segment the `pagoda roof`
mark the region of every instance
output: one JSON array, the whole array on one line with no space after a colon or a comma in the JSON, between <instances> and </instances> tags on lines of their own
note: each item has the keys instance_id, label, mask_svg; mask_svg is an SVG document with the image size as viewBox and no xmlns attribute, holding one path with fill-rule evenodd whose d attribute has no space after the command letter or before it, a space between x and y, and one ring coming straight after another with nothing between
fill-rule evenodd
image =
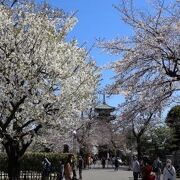
<instances>
[{"instance_id":1,"label":"pagoda roof","mask_svg":"<svg viewBox=\"0 0 180 180\"><path fill-rule=\"evenodd\" d=\"M95 107L95 110L109 110L114 111L115 109L115 107L113 107L105 103L101 104Z\"/></svg>"},{"instance_id":2,"label":"pagoda roof","mask_svg":"<svg viewBox=\"0 0 180 180\"><path fill-rule=\"evenodd\" d=\"M99 105L98 104L95 108L95 111L99 111L104 110L112 112L115 110L115 107L113 107L107 104L105 98L105 92L103 95L103 103Z\"/></svg>"}]
</instances>

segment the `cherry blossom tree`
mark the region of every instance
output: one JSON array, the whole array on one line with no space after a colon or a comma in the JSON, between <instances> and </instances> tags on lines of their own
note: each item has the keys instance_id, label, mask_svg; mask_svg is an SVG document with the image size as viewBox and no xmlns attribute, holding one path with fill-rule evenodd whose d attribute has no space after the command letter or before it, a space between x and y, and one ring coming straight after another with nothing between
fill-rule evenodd
<instances>
[{"instance_id":1,"label":"cherry blossom tree","mask_svg":"<svg viewBox=\"0 0 180 180\"><path fill-rule=\"evenodd\" d=\"M92 61L85 49L79 47L75 39L67 43L65 39L68 33L73 27L76 22L76 18L72 15L67 15L61 10L53 9L46 4L39 6L30 1L19 1L1 0L0 3L0 90L0 137L8 157L8 169L9 179L18 179L19 171L20 159L32 142L35 136L44 125L49 125L68 129L80 121L77 118L81 111L90 107L95 89L98 82L99 73L94 61Z\"/></svg>"},{"instance_id":2,"label":"cherry blossom tree","mask_svg":"<svg viewBox=\"0 0 180 180\"><path fill-rule=\"evenodd\" d=\"M122 0L120 5L114 6L118 12L122 15L122 20L128 25L129 25L133 33L128 37L118 37L112 40L99 40L99 46L111 54L119 55L120 59L114 63L111 64L111 68L115 71L114 84L108 86L110 93L123 94L125 95L125 103L120 106L124 112L127 122L131 122L133 133L137 140L137 145L139 144L140 138L147 129L148 126L151 121L159 119L160 113L162 109L173 102L179 103L180 67L180 25L180 15L179 2L174 0L168 1L163 0L153 1L142 9L137 8L133 0ZM137 150L140 157L140 146L137 146Z\"/></svg>"},{"instance_id":3,"label":"cherry blossom tree","mask_svg":"<svg viewBox=\"0 0 180 180\"><path fill-rule=\"evenodd\" d=\"M131 29L133 31L132 36L126 37L118 37L112 40L100 40L99 46L112 54L120 55L120 60L112 64L111 67L115 72L115 83L110 87L111 93L123 93L128 96L128 101L134 101L137 95L143 102L145 110L154 106L159 107L163 107L174 102L178 103L180 79L180 15L179 2L174 0L168 1L162 0L152 1L151 6L148 4L146 7L152 7L145 10L137 9L133 0L122 0L120 5L114 7L122 14L122 19Z\"/></svg>"},{"instance_id":4,"label":"cherry blossom tree","mask_svg":"<svg viewBox=\"0 0 180 180\"><path fill-rule=\"evenodd\" d=\"M120 111L122 115L116 120L117 125L121 127L124 127L126 133L127 131L128 133L128 135L131 140L131 149L134 149L134 145L138 155L138 159L140 159L142 156L142 141L141 143L142 138L152 125L155 126L161 122L161 113L160 108L159 108L156 106L146 109L144 103L141 99L136 96L136 99L133 101L128 101L129 97L127 97L126 101L120 105Z\"/></svg>"}]
</instances>

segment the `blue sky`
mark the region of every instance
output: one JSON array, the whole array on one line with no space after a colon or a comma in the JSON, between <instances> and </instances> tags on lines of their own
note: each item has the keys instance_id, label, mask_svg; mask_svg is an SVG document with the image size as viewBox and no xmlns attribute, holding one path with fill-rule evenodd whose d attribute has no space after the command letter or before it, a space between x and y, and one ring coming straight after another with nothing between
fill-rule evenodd
<instances>
[{"instance_id":1,"label":"blue sky","mask_svg":"<svg viewBox=\"0 0 180 180\"><path fill-rule=\"evenodd\" d=\"M120 0L46 0L49 4L53 6L64 10L64 11L69 13L77 11L76 15L78 22L74 28L69 34L68 39L75 38L78 40L79 45L85 44L86 48L89 49L92 47L98 38L112 39L118 36L127 36L132 35L133 32L129 26L124 23L121 19L120 13L112 6L120 4ZM108 55L100 49L93 47L90 53L91 57L96 60L98 66L104 66L111 62L116 60L120 58L120 57ZM104 88L108 84L112 82L113 72L109 70L103 71L101 84L101 88ZM108 104L116 107L123 102L123 96L113 96L105 99L108 103ZM143 3L148 1L143 0L139 0L135 2L136 7L141 8L148 9L149 7ZM39 2L44 0L36 0Z\"/></svg>"},{"instance_id":2,"label":"blue sky","mask_svg":"<svg viewBox=\"0 0 180 180\"><path fill-rule=\"evenodd\" d=\"M98 38L112 39L118 36L124 36L132 34L131 29L121 21L120 15L117 10L112 5L118 5L119 0L47 0L47 2L54 7L62 8L66 12L73 12L77 11L76 15L78 22L74 28L70 33L68 38L70 39L75 37L78 41L79 45L85 44L85 48L89 49L93 46ZM90 52L91 57L96 60L98 66L104 66L113 61L117 60L119 57L108 55L100 49L93 47ZM101 88L103 88L108 84L112 82L113 72L109 70L105 70L107 71L103 71L101 84ZM123 101L123 96L113 96L105 99L111 105L117 107L117 105Z\"/></svg>"}]
</instances>

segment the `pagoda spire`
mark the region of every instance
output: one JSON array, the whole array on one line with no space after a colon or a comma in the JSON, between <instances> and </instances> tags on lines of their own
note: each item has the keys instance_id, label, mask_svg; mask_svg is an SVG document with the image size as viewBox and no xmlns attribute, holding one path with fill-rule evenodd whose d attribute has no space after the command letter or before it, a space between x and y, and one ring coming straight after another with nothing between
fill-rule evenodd
<instances>
[{"instance_id":1,"label":"pagoda spire","mask_svg":"<svg viewBox=\"0 0 180 180\"><path fill-rule=\"evenodd\" d=\"M106 95L104 90L102 93L103 97L103 101L102 104L97 105L95 108L95 112L97 113L96 118L102 120L106 120L104 121L110 122L110 121L115 119L116 118L115 115L110 114L115 111L115 107L109 106L106 102Z\"/></svg>"},{"instance_id":2,"label":"pagoda spire","mask_svg":"<svg viewBox=\"0 0 180 180\"><path fill-rule=\"evenodd\" d=\"M103 93L103 104L106 104L106 100L105 91Z\"/></svg>"}]
</instances>

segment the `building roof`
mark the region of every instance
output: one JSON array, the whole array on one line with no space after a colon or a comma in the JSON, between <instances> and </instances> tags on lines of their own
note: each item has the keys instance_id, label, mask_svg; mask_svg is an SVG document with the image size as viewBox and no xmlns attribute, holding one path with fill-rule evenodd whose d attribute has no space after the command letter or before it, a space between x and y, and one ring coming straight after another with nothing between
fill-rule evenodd
<instances>
[{"instance_id":1,"label":"building roof","mask_svg":"<svg viewBox=\"0 0 180 180\"><path fill-rule=\"evenodd\" d=\"M109 110L114 111L115 109L115 107L113 107L105 103L101 104L95 107L95 110Z\"/></svg>"},{"instance_id":2,"label":"building roof","mask_svg":"<svg viewBox=\"0 0 180 180\"><path fill-rule=\"evenodd\" d=\"M111 112L115 110L115 107L113 107L107 104L105 100L105 92L103 95L103 103L95 107L95 111L102 110L106 110L111 111Z\"/></svg>"}]
</instances>

